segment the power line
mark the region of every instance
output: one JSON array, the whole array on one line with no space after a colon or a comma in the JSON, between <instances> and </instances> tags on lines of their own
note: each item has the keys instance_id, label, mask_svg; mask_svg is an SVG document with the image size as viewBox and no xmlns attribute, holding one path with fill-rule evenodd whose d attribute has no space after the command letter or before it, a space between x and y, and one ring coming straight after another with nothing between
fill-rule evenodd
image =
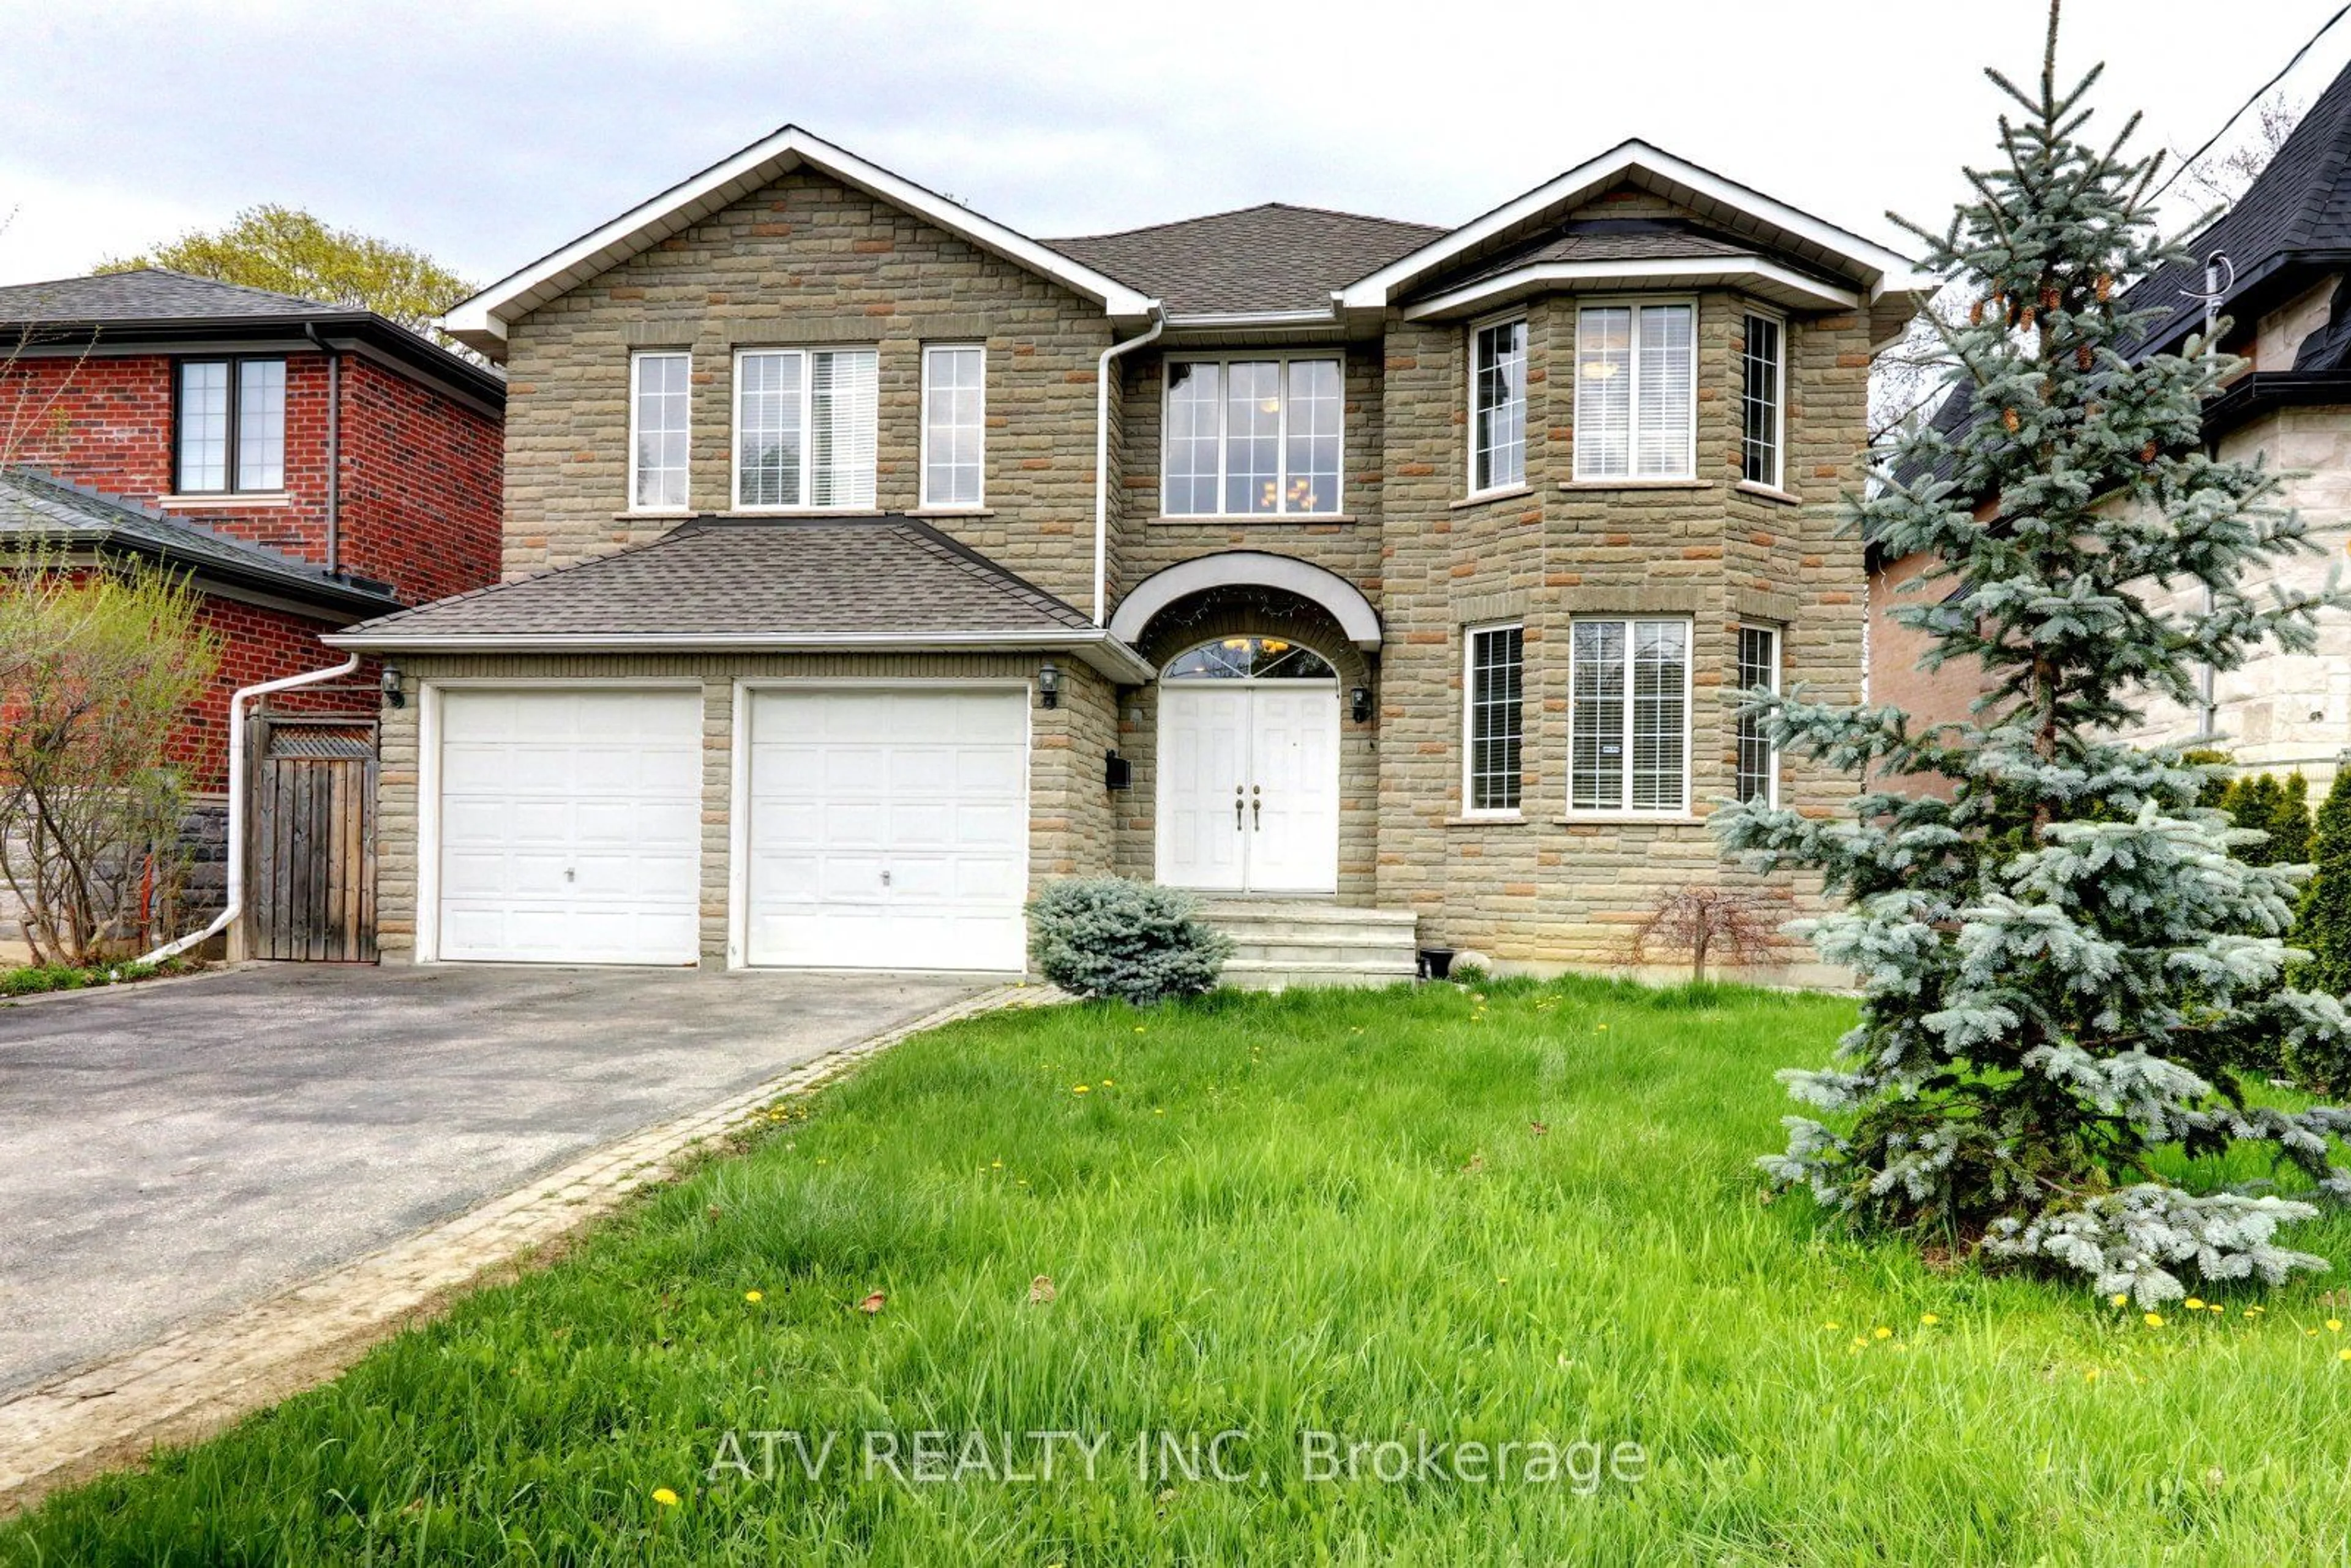
<instances>
[{"instance_id":1,"label":"power line","mask_svg":"<svg viewBox=\"0 0 2351 1568\"><path fill-rule=\"evenodd\" d=\"M2269 80L2257 89L2195 152L2175 164L2174 171L2148 198L2150 202L2160 198L2183 173L2214 147L2249 110L2271 90L2303 60L2320 39L2347 15L2351 15L2351 3L2346 3L2330 16Z\"/></svg>"}]
</instances>

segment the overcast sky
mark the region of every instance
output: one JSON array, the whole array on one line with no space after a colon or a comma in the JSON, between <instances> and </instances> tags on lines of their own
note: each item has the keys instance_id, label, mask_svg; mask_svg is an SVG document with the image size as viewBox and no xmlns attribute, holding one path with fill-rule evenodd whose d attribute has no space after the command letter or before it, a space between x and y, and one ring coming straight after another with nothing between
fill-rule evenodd
<instances>
[{"instance_id":1,"label":"overcast sky","mask_svg":"<svg viewBox=\"0 0 2351 1568\"><path fill-rule=\"evenodd\" d=\"M488 282L785 122L795 122L1031 235L1097 232L1277 199L1447 224L1467 219L1628 136L1637 136L1851 228L1893 241L1885 207L1939 224L1958 191L1957 166L1989 154L1996 99L1980 67L2036 71L2043 0L1544 0L1525 4L1290 4L1283 0L1039 0L966 5L703 0L486 0L427 8L339 0L322 4L0 0L0 283L64 277L263 201L306 206L329 221L421 246L475 281ZM2339 0L2068 0L2067 60L2106 59L2105 124L2143 108L2153 143L2192 149L2311 35ZM2306 104L2351 57L2346 20L2284 85Z\"/></svg>"}]
</instances>

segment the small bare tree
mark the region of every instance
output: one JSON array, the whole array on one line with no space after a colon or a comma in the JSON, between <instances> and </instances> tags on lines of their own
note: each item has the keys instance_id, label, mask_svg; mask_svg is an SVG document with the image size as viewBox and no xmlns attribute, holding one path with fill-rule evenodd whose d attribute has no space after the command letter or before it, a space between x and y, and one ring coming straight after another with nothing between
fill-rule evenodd
<instances>
[{"instance_id":1,"label":"small bare tree","mask_svg":"<svg viewBox=\"0 0 2351 1568\"><path fill-rule=\"evenodd\" d=\"M1622 947L1621 963L1627 967L1648 967L1662 951L1689 956L1692 983L1703 983L1710 956L1718 960L1718 968L1755 968L1777 961L1789 948L1781 928L1791 913L1788 894L1781 888L1694 885L1660 895L1646 916L1630 931Z\"/></svg>"},{"instance_id":2,"label":"small bare tree","mask_svg":"<svg viewBox=\"0 0 2351 1568\"><path fill-rule=\"evenodd\" d=\"M217 639L199 621L199 599L183 582L144 564L80 567L52 549L34 547L0 559L0 874L22 908L22 934L35 962L86 965L118 957L142 935L152 902L176 887L183 858L179 841L185 795L171 753L172 738L187 707L212 678L218 661Z\"/></svg>"}]
</instances>

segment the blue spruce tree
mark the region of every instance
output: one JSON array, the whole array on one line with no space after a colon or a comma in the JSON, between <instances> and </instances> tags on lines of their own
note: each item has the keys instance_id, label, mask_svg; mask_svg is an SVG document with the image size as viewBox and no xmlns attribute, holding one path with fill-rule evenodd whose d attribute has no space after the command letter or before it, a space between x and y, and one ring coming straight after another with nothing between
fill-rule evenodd
<instances>
[{"instance_id":1,"label":"blue spruce tree","mask_svg":"<svg viewBox=\"0 0 2351 1568\"><path fill-rule=\"evenodd\" d=\"M2151 695L2192 705L2199 665L2233 671L2266 646L2307 651L2321 595L2250 594L2240 582L2248 567L2311 546L2261 468L2211 459L2201 443L2201 402L2236 366L2196 343L2134 363L2126 352L2155 313L2118 309L2120 284L2175 257L2157 235L2147 200L2161 160L2125 152L2137 119L2104 146L2083 140L2096 69L2062 94L2055 84L2056 4L2037 93L1988 72L2022 110L2000 120L2000 155L1942 234L1917 229L1937 269L1982 303L1944 330L1952 382L1972 403L1963 428L1915 430L1875 454L1874 483L1848 517L1892 557L1931 556L1928 599L1895 614L1934 638L1927 661L1975 660L1991 685L1966 724L1918 727L1897 708L1834 706L1750 692L1782 745L1871 779L1844 818L1819 821L1751 802L1716 814L1726 849L1756 868L1815 867L1844 907L1802 928L1823 956L1859 976L1863 1015L1829 1069L1782 1073L1793 1096L1835 1119L1789 1116L1789 1147L1761 1164L1865 1228L1926 1232L1980 1245L1986 1257L2069 1268L2147 1307L2187 1294L2190 1280L2277 1281L2325 1261L2277 1244L2278 1227L2317 1211L2262 1189L2190 1191L2164 1176L2155 1155L2168 1145L2200 1156L2258 1142L2323 1197L2351 1198L2351 1171L2330 1161L2329 1136L2351 1129L2351 1112L2253 1105L2244 1091L2263 1061L2343 1054L2351 1029L2341 1003L2284 986L2299 867L2250 865L2231 852L2260 838L2198 801L2212 770L2172 747L2141 750L2115 742ZM1956 592L1969 615L1938 612Z\"/></svg>"}]
</instances>

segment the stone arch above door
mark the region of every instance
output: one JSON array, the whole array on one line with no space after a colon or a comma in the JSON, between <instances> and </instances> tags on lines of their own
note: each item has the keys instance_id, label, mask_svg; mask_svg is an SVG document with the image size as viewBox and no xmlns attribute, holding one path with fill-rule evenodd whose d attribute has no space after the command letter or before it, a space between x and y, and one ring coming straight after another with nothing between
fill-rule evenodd
<instances>
[{"instance_id":1,"label":"stone arch above door","mask_svg":"<svg viewBox=\"0 0 2351 1568\"><path fill-rule=\"evenodd\" d=\"M1378 613L1360 590L1336 574L1301 559L1261 551L1237 550L1200 557L1161 570L1127 592L1110 621L1112 635L1136 647L1155 617L1180 600L1216 591L1273 590L1305 600L1326 611L1354 647L1370 653L1381 647L1382 632Z\"/></svg>"}]
</instances>

